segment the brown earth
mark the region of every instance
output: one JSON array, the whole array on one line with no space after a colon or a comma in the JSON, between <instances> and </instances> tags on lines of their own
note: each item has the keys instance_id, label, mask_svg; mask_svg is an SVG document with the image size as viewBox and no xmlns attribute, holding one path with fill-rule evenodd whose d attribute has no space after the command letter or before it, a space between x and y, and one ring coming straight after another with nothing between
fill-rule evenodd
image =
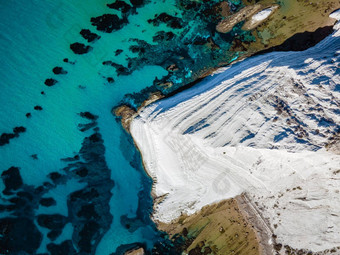
<instances>
[{"instance_id":1,"label":"brown earth","mask_svg":"<svg viewBox=\"0 0 340 255\"><path fill-rule=\"evenodd\" d=\"M132 108L126 105L122 105L117 107L112 108L112 114L116 116L120 117L123 128L128 132L129 132L131 122L136 115L145 107L150 104L164 97L160 92L155 92L157 93L152 93L150 94L148 99L142 103L142 104L136 111Z\"/></svg>"},{"instance_id":2,"label":"brown earth","mask_svg":"<svg viewBox=\"0 0 340 255\"><path fill-rule=\"evenodd\" d=\"M144 255L145 253L143 248L139 248L139 249L132 250L125 253L124 255Z\"/></svg>"},{"instance_id":3,"label":"brown earth","mask_svg":"<svg viewBox=\"0 0 340 255\"><path fill-rule=\"evenodd\" d=\"M294 34L306 32L312 32L320 28L335 25L336 20L328 17L332 12L340 8L340 0L311 0L307 1L301 0L282 0L278 1L268 0L259 0L256 4L264 7L273 6L279 3L279 8L263 22L252 31L252 33L257 40L247 45L244 45L248 54L252 54L270 47L276 46L281 44L286 40L294 35ZM254 6L255 1L249 1L243 0L244 4L247 6Z\"/></svg>"},{"instance_id":4,"label":"brown earth","mask_svg":"<svg viewBox=\"0 0 340 255\"><path fill-rule=\"evenodd\" d=\"M169 224L157 222L158 228L168 233L171 238L175 238L179 235L185 238L186 241L182 251L189 254L209 254L224 255L228 254L251 255L263 254L264 248L259 245L259 237L256 233L252 224L248 221L247 216L241 213L239 199L242 200L241 195L236 199L229 199L210 205L204 207L198 212L190 216L184 215Z\"/></svg>"}]
</instances>

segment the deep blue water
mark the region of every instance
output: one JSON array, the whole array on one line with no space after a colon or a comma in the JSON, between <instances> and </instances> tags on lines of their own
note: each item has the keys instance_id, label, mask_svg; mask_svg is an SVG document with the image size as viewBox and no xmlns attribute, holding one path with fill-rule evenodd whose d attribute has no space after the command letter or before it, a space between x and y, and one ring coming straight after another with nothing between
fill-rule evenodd
<instances>
[{"instance_id":1,"label":"deep blue water","mask_svg":"<svg viewBox=\"0 0 340 255\"><path fill-rule=\"evenodd\" d=\"M241 24L225 35L215 34L214 27L220 18L216 13L215 5L222 1L179 1L175 0L151 1L133 0L129 1L79 0L70 1L62 0L47 1L35 0L0 0L0 38L1 66L0 71L1 101L0 124L0 170L2 174L0 184L0 254L119 254L136 245L143 246L150 253L166 254L162 247L170 254L175 254L164 234L158 231L149 217L152 211L151 180L143 170L139 153L134 147L132 139L122 128L119 120L111 112L112 108L124 103L136 107L154 91L161 91L166 94L198 78L205 68L215 66L236 58L243 52L228 52L236 35L243 41L253 41L251 34L240 30ZM242 5L237 1L230 1L232 8L237 9Z\"/></svg>"}]
</instances>

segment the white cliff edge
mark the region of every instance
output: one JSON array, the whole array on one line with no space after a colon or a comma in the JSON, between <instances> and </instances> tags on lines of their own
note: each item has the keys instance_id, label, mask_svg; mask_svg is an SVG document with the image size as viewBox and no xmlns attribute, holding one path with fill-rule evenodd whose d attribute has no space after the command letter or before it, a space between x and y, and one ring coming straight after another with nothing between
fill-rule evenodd
<instances>
[{"instance_id":1,"label":"white cliff edge","mask_svg":"<svg viewBox=\"0 0 340 255\"><path fill-rule=\"evenodd\" d=\"M199 84L170 98L149 105L131 122L130 131L142 155L146 170L155 181L153 189L156 196L165 196L163 201L157 205L153 216L156 221L169 222L184 213L193 214L205 205L235 196L245 191L277 237L277 241L298 249L307 249L318 251L340 246L340 154L336 147L340 129L340 34L340 26L336 24L334 33L316 46L302 52L276 52L249 58L209 77ZM331 18L340 19L340 10L331 14Z\"/></svg>"}]
</instances>

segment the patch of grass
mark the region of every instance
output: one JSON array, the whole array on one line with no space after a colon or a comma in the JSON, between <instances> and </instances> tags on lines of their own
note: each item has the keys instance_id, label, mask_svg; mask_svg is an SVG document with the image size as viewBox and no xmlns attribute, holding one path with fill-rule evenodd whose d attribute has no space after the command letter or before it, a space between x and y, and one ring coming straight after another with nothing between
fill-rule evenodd
<instances>
[{"instance_id":1,"label":"patch of grass","mask_svg":"<svg viewBox=\"0 0 340 255\"><path fill-rule=\"evenodd\" d=\"M260 249L257 237L252 227L246 220L241 213L236 200L234 199L229 199L216 204L213 204L202 208L201 211L189 216L182 216L170 224L159 223L158 226L161 230L165 231L172 237L178 234L185 238L190 239L183 248L184 252L191 254L218 254L222 255L229 254L249 255L250 254L255 255L260 254Z\"/></svg>"}]
</instances>

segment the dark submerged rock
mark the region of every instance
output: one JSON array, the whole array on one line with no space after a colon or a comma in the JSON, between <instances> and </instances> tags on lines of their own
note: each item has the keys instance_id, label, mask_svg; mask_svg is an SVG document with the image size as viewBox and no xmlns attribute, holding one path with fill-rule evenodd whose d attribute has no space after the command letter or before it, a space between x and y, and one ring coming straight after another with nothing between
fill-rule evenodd
<instances>
[{"instance_id":1,"label":"dark submerged rock","mask_svg":"<svg viewBox=\"0 0 340 255\"><path fill-rule=\"evenodd\" d=\"M55 85L57 82L58 81L52 78L47 78L49 79L46 79L44 83L45 85L50 87L51 86Z\"/></svg>"},{"instance_id":2,"label":"dark submerged rock","mask_svg":"<svg viewBox=\"0 0 340 255\"><path fill-rule=\"evenodd\" d=\"M18 193L17 191L17 196L20 197L24 198L29 201L33 201L34 197L33 196L30 192L24 191L19 191Z\"/></svg>"},{"instance_id":3,"label":"dark submerged rock","mask_svg":"<svg viewBox=\"0 0 340 255\"><path fill-rule=\"evenodd\" d=\"M85 39L89 42L92 42L101 38L100 36L92 32L88 29L82 29L80 32L80 33L84 39Z\"/></svg>"},{"instance_id":4,"label":"dark submerged rock","mask_svg":"<svg viewBox=\"0 0 340 255\"><path fill-rule=\"evenodd\" d=\"M91 114L93 113L87 112L81 112L80 115L81 117L91 120L95 120L99 117L98 116Z\"/></svg>"},{"instance_id":5,"label":"dark submerged rock","mask_svg":"<svg viewBox=\"0 0 340 255\"><path fill-rule=\"evenodd\" d=\"M75 171L76 174L80 177L86 177L88 174L88 169L86 167L82 167L84 168L81 168Z\"/></svg>"},{"instance_id":6,"label":"dark submerged rock","mask_svg":"<svg viewBox=\"0 0 340 255\"><path fill-rule=\"evenodd\" d=\"M89 220L91 221L86 222L82 229L79 233L80 239L78 243L78 245L81 251L87 253L91 253L93 252L93 248L91 242L93 240L97 239L98 231L99 228L100 230L100 226L96 221L92 220Z\"/></svg>"},{"instance_id":7,"label":"dark submerged rock","mask_svg":"<svg viewBox=\"0 0 340 255\"><path fill-rule=\"evenodd\" d=\"M19 209L24 208L28 206L28 201L26 199L19 197L12 197L14 198L10 198L8 201L14 205L15 209Z\"/></svg>"},{"instance_id":8,"label":"dark submerged rock","mask_svg":"<svg viewBox=\"0 0 340 255\"><path fill-rule=\"evenodd\" d=\"M78 129L82 132L84 132L90 129L95 127L97 124L96 119L97 121L98 116L94 115L89 112L81 112L80 115L83 118L87 119L91 121L90 123L86 123L84 124L82 123L78 124Z\"/></svg>"},{"instance_id":9,"label":"dark submerged rock","mask_svg":"<svg viewBox=\"0 0 340 255\"><path fill-rule=\"evenodd\" d=\"M131 45L129 48L130 51L134 53L138 53L141 54L145 53L145 48L137 45Z\"/></svg>"},{"instance_id":10,"label":"dark submerged rock","mask_svg":"<svg viewBox=\"0 0 340 255\"><path fill-rule=\"evenodd\" d=\"M31 156L34 160L38 160L38 155L36 154L32 154Z\"/></svg>"},{"instance_id":11,"label":"dark submerged rock","mask_svg":"<svg viewBox=\"0 0 340 255\"><path fill-rule=\"evenodd\" d=\"M68 63L72 65L76 64L75 63L75 61L71 61L67 58L65 58L64 57L63 62Z\"/></svg>"},{"instance_id":12,"label":"dark submerged rock","mask_svg":"<svg viewBox=\"0 0 340 255\"><path fill-rule=\"evenodd\" d=\"M61 159L63 161L68 162L72 162L76 161L80 159L79 155L75 155L74 157L69 157Z\"/></svg>"},{"instance_id":13,"label":"dark submerged rock","mask_svg":"<svg viewBox=\"0 0 340 255\"><path fill-rule=\"evenodd\" d=\"M23 184L23 182L18 167L11 167L7 170L2 172L1 176L2 180L5 186L4 194L7 191L11 191L19 189Z\"/></svg>"},{"instance_id":14,"label":"dark submerged rock","mask_svg":"<svg viewBox=\"0 0 340 255\"><path fill-rule=\"evenodd\" d=\"M21 218L4 218L0 219L0 231L1 235L0 240L0 254L35 254L35 252L39 247L42 240L42 236L35 225L32 220L23 217Z\"/></svg>"},{"instance_id":15,"label":"dark submerged rock","mask_svg":"<svg viewBox=\"0 0 340 255\"><path fill-rule=\"evenodd\" d=\"M119 10L123 13L126 13L131 10L131 5L130 5L125 2L120 0L116 0L116 1L110 4L107 4L108 7L112 9Z\"/></svg>"},{"instance_id":16,"label":"dark submerged rock","mask_svg":"<svg viewBox=\"0 0 340 255\"><path fill-rule=\"evenodd\" d=\"M110 212L110 207L109 203L112 196L111 191L115 183L111 180L111 172L106 163L104 141L99 133L99 129L94 125L92 134L85 138L78 154L64 161L69 163L60 173L54 171L48 175L53 183L44 181L42 185L36 186L24 184L18 167L12 167L2 173L1 178L5 187L2 198L5 204L0 204L0 212L9 212L14 218L0 218L0 254L35 254L41 243L42 236L34 224L35 220L41 226L50 230L46 236L53 242L62 232L66 224L70 223L74 226L71 240L67 240L60 244L48 243L47 248L50 254L94 254L98 243L110 227L113 217ZM68 215L52 214L45 214L35 215L39 206L51 206L57 203L52 197L43 197L48 192L59 185L67 183L70 179L75 179L84 184L83 188L72 193L67 196ZM96 125L96 116L88 112L83 112L82 116ZM12 131L16 134L24 131L24 127L17 127Z\"/></svg>"},{"instance_id":17,"label":"dark submerged rock","mask_svg":"<svg viewBox=\"0 0 340 255\"><path fill-rule=\"evenodd\" d=\"M78 217L82 217L86 219L95 219L99 217L98 213L96 212L95 207L93 204L89 204L87 205L83 205L77 215Z\"/></svg>"},{"instance_id":18,"label":"dark submerged rock","mask_svg":"<svg viewBox=\"0 0 340 255\"><path fill-rule=\"evenodd\" d=\"M54 229L56 230L51 230L47 235L48 238L52 241L56 240L61 234L62 233L62 229Z\"/></svg>"},{"instance_id":19,"label":"dark submerged rock","mask_svg":"<svg viewBox=\"0 0 340 255\"><path fill-rule=\"evenodd\" d=\"M9 144L9 141L17 136L14 135L16 134L8 133L3 133L2 135L1 133L0 140L0 146L2 146L6 144Z\"/></svg>"},{"instance_id":20,"label":"dark submerged rock","mask_svg":"<svg viewBox=\"0 0 340 255\"><path fill-rule=\"evenodd\" d=\"M114 83L115 80L111 77L107 77L107 81L110 83Z\"/></svg>"},{"instance_id":21,"label":"dark submerged rock","mask_svg":"<svg viewBox=\"0 0 340 255\"><path fill-rule=\"evenodd\" d=\"M71 240L67 240L59 244L57 244L51 243L47 245L47 248L51 255L73 255L78 254L75 249Z\"/></svg>"},{"instance_id":22,"label":"dark submerged rock","mask_svg":"<svg viewBox=\"0 0 340 255\"><path fill-rule=\"evenodd\" d=\"M22 133L26 131L26 128L22 126L18 126L20 127L15 127L13 130L15 134L17 134Z\"/></svg>"},{"instance_id":23,"label":"dark submerged rock","mask_svg":"<svg viewBox=\"0 0 340 255\"><path fill-rule=\"evenodd\" d=\"M123 25L127 23L127 20L123 19L120 19L117 15L113 14L104 14L104 15L96 17L92 17L91 20L92 25L95 26L96 26L97 30L108 33L118 30L123 27Z\"/></svg>"},{"instance_id":24,"label":"dark submerged rock","mask_svg":"<svg viewBox=\"0 0 340 255\"><path fill-rule=\"evenodd\" d=\"M43 185L45 188L50 189L54 187L54 185L52 183L48 182L44 182Z\"/></svg>"},{"instance_id":25,"label":"dark submerged rock","mask_svg":"<svg viewBox=\"0 0 340 255\"><path fill-rule=\"evenodd\" d=\"M51 197L47 198L43 198L39 201L40 205L47 207L53 206L56 205L56 201Z\"/></svg>"},{"instance_id":26,"label":"dark submerged rock","mask_svg":"<svg viewBox=\"0 0 340 255\"><path fill-rule=\"evenodd\" d=\"M151 23L155 26L159 26L161 24L159 23L164 23L169 27L173 28L174 29L179 29L183 28L183 23L181 19L177 17L175 17L164 12L158 15L156 14L154 19L150 19L149 18L148 23L152 24Z\"/></svg>"},{"instance_id":27,"label":"dark submerged rock","mask_svg":"<svg viewBox=\"0 0 340 255\"><path fill-rule=\"evenodd\" d=\"M117 75L117 76L124 75L130 75L133 71L128 68L123 66L123 65L118 64L111 61L105 61L101 64L106 65L108 65L114 67L116 69Z\"/></svg>"},{"instance_id":28,"label":"dark submerged rock","mask_svg":"<svg viewBox=\"0 0 340 255\"><path fill-rule=\"evenodd\" d=\"M117 49L115 52L115 56L121 55L120 54L124 51L122 49Z\"/></svg>"},{"instance_id":29,"label":"dark submerged rock","mask_svg":"<svg viewBox=\"0 0 340 255\"><path fill-rule=\"evenodd\" d=\"M80 54L79 55L88 53L88 52L93 49L92 48L91 46L88 46L78 42L74 43L70 45L70 49L76 54Z\"/></svg>"},{"instance_id":30,"label":"dark submerged rock","mask_svg":"<svg viewBox=\"0 0 340 255\"><path fill-rule=\"evenodd\" d=\"M53 73L57 75L62 74L67 74L67 71L65 70L61 67L57 67L59 66L55 67L52 69Z\"/></svg>"},{"instance_id":31,"label":"dark submerged rock","mask_svg":"<svg viewBox=\"0 0 340 255\"><path fill-rule=\"evenodd\" d=\"M156 33L154 37L153 35L153 42L157 42L159 43L163 41L168 41L172 40L175 36L176 35L172 32L170 32L160 31Z\"/></svg>"},{"instance_id":32,"label":"dark submerged rock","mask_svg":"<svg viewBox=\"0 0 340 255\"><path fill-rule=\"evenodd\" d=\"M0 139L0 146L5 146L3 145L9 144L9 143L11 139L19 137L20 133L22 133L26 131L26 128L22 126L18 127L13 128L13 133L5 133L1 134Z\"/></svg>"},{"instance_id":33,"label":"dark submerged rock","mask_svg":"<svg viewBox=\"0 0 340 255\"><path fill-rule=\"evenodd\" d=\"M96 126L96 122L90 122L92 123L82 124L83 123L78 124L78 127L79 131L83 132L87 131Z\"/></svg>"},{"instance_id":34,"label":"dark submerged rock","mask_svg":"<svg viewBox=\"0 0 340 255\"><path fill-rule=\"evenodd\" d=\"M61 174L57 172L53 172L49 174L48 177L55 183L61 182L59 181L62 180L64 176Z\"/></svg>"},{"instance_id":35,"label":"dark submerged rock","mask_svg":"<svg viewBox=\"0 0 340 255\"><path fill-rule=\"evenodd\" d=\"M140 7L145 4L145 1L143 0L130 0L130 2L133 6L138 7Z\"/></svg>"},{"instance_id":36,"label":"dark submerged rock","mask_svg":"<svg viewBox=\"0 0 340 255\"><path fill-rule=\"evenodd\" d=\"M101 135L97 131L94 134L84 139L83 145L80 151L80 161L70 164L67 168L63 169L67 172L71 171L88 184L85 188L71 193L68 198L68 205L71 214L69 216L72 220L73 224L77 230L73 235L80 252L93 253L101 238L109 228L113 218L110 212L110 208L108 204L112 195L111 190L114 185L113 181L110 178L110 171L107 166L104 157L105 149ZM90 204L94 204L93 208Z\"/></svg>"},{"instance_id":37,"label":"dark submerged rock","mask_svg":"<svg viewBox=\"0 0 340 255\"><path fill-rule=\"evenodd\" d=\"M51 230L56 229L62 229L67 222L67 218L65 216L58 214L49 215L45 214L40 214L42 215L38 215L37 220L39 225L45 228L47 228Z\"/></svg>"},{"instance_id":38,"label":"dark submerged rock","mask_svg":"<svg viewBox=\"0 0 340 255\"><path fill-rule=\"evenodd\" d=\"M34 107L34 110L40 111L44 109L40 106L38 105Z\"/></svg>"}]
</instances>

